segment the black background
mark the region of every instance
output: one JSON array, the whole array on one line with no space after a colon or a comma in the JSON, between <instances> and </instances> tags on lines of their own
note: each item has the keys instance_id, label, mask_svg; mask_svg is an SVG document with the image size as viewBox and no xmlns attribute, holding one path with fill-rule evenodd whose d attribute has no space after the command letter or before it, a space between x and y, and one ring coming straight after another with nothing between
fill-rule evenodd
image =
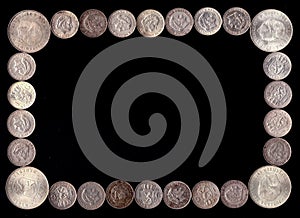
<instances>
[{"instance_id":1,"label":"black background","mask_svg":"<svg viewBox=\"0 0 300 218\"><path fill-rule=\"evenodd\" d=\"M55 217L87 216L98 217L102 215L123 216L141 216L152 217L156 215L166 215L181 217L191 212L196 216L207 217L215 217L219 215L235 217L246 217L253 214L263 217L286 214L296 209L299 198L299 181L295 167L299 164L297 157L298 145L296 135L298 128L296 103L298 98L297 75L297 54L299 47L297 40L299 18L291 1L218 0L186 1L175 0L144 1L102 1L98 0L78 1L7 1L5 6L1 5L0 22L0 179L0 212L7 212L9 216L16 217L50 216ZM7 159L6 150L9 143L14 139L8 132L6 126L6 119L14 109L7 101L6 93L10 85L15 81L8 75L6 67L9 57L17 52L8 41L6 29L9 21L14 14L25 9L33 9L42 13L50 20L53 14L59 10L70 10L79 17L83 11L92 8L100 9L107 17L115 10L123 8L129 10L137 17L140 12L150 8L158 10L165 16L169 10L178 7L186 8L193 16L200 8L208 6L215 8L222 14L231 7L238 6L247 10L252 18L261 10L273 8L280 10L288 15L293 24L294 34L290 44L281 51L289 56L293 64L292 72L285 80L293 89L293 100L285 109L293 119L293 128L285 138L292 146L292 156L289 162L282 167L289 175L293 186L291 196L285 204L275 209L264 209L254 204L250 198L241 209L229 209L220 202L210 210L199 210L192 202L183 210L173 210L166 207L163 202L156 209L148 210L141 209L133 202L128 208L120 210L114 209L106 203L96 211L87 211L81 208L77 202L72 208L62 211L54 209L47 200L38 208L31 210L21 210L12 205L7 199L5 193L5 182L10 173L16 168ZM201 119L201 136L197 146L187 161L172 173L155 181L163 187L172 180L180 180L185 182L192 188L199 180L211 180L220 187L228 180L237 179L247 184L250 176L256 169L267 164L262 157L263 144L270 138L265 132L262 124L264 116L271 108L264 102L263 95L264 88L271 80L266 77L262 68L263 61L267 54L253 45L248 32L241 36L231 36L222 29L213 36L202 36L193 28L189 34L183 37L175 37L168 33L166 29L162 32L161 36L177 39L198 50L209 62L219 77L225 93L228 111L226 132L220 148L210 163L203 168L198 168L197 164L209 129L209 110L204 92L199 84L188 73L165 61L148 59L126 64L115 70L106 83L106 88L98 95L105 99L111 97L114 90L127 79L140 72L154 71L175 74L189 89L197 102ZM79 31L73 38L65 40L59 39L52 34L48 45L39 52L32 54L37 64L36 74L28 81L35 87L37 94L36 102L28 110L36 117L36 131L28 138L36 145L37 155L31 166L39 168L47 177L50 185L61 180L70 182L77 188L83 183L89 181L99 182L104 188L115 179L100 172L85 158L78 145L73 131L71 114L73 94L76 82L84 68L93 57L107 47L122 40L115 37L107 30L103 35L95 39L88 38ZM144 160L156 158L164 155L176 140L180 125L176 106L163 96L150 95L140 98L132 108L131 120L134 129L143 135L148 132L145 120L148 114L159 111L164 114L169 125L168 134L162 139L170 145L161 150L156 148L149 151L146 159L138 155L144 155L143 151L131 155L130 146L123 144L109 129L109 106L101 106L101 101L97 101L96 110L97 122L107 122L108 129L100 130L110 141L112 150L128 159ZM130 37L140 37L137 29ZM134 188L138 183L131 183ZM135 115L138 110L140 115ZM126 75L120 75L124 71Z\"/></svg>"}]
</instances>

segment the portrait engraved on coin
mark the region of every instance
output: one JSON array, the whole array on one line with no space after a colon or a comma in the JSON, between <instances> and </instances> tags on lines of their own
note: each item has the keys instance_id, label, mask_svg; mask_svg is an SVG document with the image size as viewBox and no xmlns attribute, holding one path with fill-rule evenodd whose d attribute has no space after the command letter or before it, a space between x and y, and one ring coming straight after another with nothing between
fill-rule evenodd
<instances>
[{"instance_id":1,"label":"portrait engraved on coin","mask_svg":"<svg viewBox=\"0 0 300 218\"><path fill-rule=\"evenodd\" d=\"M270 79L277 80L282 80L286 78L289 74L291 72L292 64L290 58L285 54L281 52L273 52L266 56L263 63L263 69L265 73Z\"/></svg>"},{"instance_id":2,"label":"portrait engraved on coin","mask_svg":"<svg viewBox=\"0 0 300 218\"><path fill-rule=\"evenodd\" d=\"M137 29L142 36L147 37L155 37L162 33L163 29L164 29L165 23L164 18L161 13L155 10L151 9L147 9L147 10L142 11L137 18Z\"/></svg>"},{"instance_id":3,"label":"portrait engraved on coin","mask_svg":"<svg viewBox=\"0 0 300 218\"><path fill-rule=\"evenodd\" d=\"M192 197L192 193L188 185L181 181L172 181L166 185L163 192L164 194L163 199L165 203L169 208L174 209L181 209L187 206L189 203Z\"/></svg>"},{"instance_id":4,"label":"portrait engraved on coin","mask_svg":"<svg viewBox=\"0 0 300 218\"><path fill-rule=\"evenodd\" d=\"M111 34L117 37L123 38L126 37L130 36L134 31L136 27L136 21L134 16L131 12L126 10L121 9L115 11L109 16L108 23L108 28Z\"/></svg>"},{"instance_id":5,"label":"portrait engraved on coin","mask_svg":"<svg viewBox=\"0 0 300 218\"><path fill-rule=\"evenodd\" d=\"M79 20L80 30L84 35L90 38L95 38L100 36L106 31L107 27L107 19L105 15L102 11L95 9L88 9L82 13Z\"/></svg>"},{"instance_id":6,"label":"portrait engraved on coin","mask_svg":"<svg viewBox=\"0 0 300 218\"><path fill-rule=\"evenodd\" d=\"M270 136L275 137L282 137L289 133L290 129L291 131L292 124L292 120L289 114L285 111L281 109L273 109L267 113L264 119L264 126L265 130Z\"/></svg>"},{"instance_id":7,"label":"portrait engraved on coin","mask_svg":"<svg viewBox=\"0 0 300 218\"><path fill-rule=\"evenodd\" d=\"M79 23L78 19L74 13L70 11L62 10L57 12L52 16L51 23L51 29L54 35L62 39L67 39L73 37L77 32L79 27Z\"/></svg>"},{"instance_id":8,"label":"portrait engraved on coin","mask_svg":"<svg viewBox=\"0 0 300 218\"><path fill-rule=\"evenodd\" d=\"M59 181L55 183L50 187L49 194L48 198L50 203L53 207L57 209L62 210L68 209L73 206L76 200L77 196L76 190L72 184L68 182L64 181Z\"/></svg>"},{"instance_id":9,"label":"portrait engraved on coin","mask_svg":"<svg viewBox=\"0 0 300 218\"><path fill-rule=\"evenodd\" d=\"M241 207L247 202L248 198L248 189L246 185L242 182L238 180L230 180L223 184L220 191L221 196L221 200L224 205L230 208L237 208Z\"/></svg>"},{"instance_id":10,"label":"portrait engraved on coin","mask_svg":"<svg viewBox=\"0 0 300 218\"><path fill-rule=\"evenodd\" d=\"M36 98L36 93L34 88L30 83L23 81L20 81L13 83L9 88L7 95L8 100L9 102L14 108L19 109L26 109L30 107L34 102Z\"/></svg>"},{"instance_id":11,"label":"portrait engraved on coin","mask_svg":"<svg viewBox=\"0 0 300 218\"><path fill-rule=\"evenodd\" d=\"M218 188L213 182L209 181L201 181L196 184L195 185L192 190L192 200L194 204L198 207L202 209L208 209L212 208L219 202L220 196L220 192Z\"/></svg>"},{"instance_id":12,"label":"portrait engraved on coin","mask_svg":"<svg viewBox=\"0 0 300 218\"><path fill-rule=\"evenodd\" d=\"M114 208L118 209L122 209L127 207L133 202L134 198L134 191L132 187L128 182L120 180L116 180L109 184L106 190L106 199L109 205Z\"/></svg>"},{"instance_id":13,"label":"portrait engraved on coin","mask_svg":"<svg viewBox=\"0 0 300 218\"><path fill-rule=\"evenodd\" d=\"M7 120L7 128L11 135L18 138L24 138L30 136L33 132L35 128L35 120L33 116L29 111L23 110L16 110L10 114Z\"/></svg>"},{"instance_id":14,"label":"portrait engraved on coin","mask_svg":"<svg viewBox=\"0 0 300 218\"><path fill-rule=\"evenodd\" d=\"M193 17L189 11L183 8L175 8L168 12L168 14L166 15L166 19L165 24L166 22L166 28L169 33L175 36L183 36L189 33L193 27L194 25L194 21Z\"/></svg>"},{"instance_id":15,"label":"portrait engraved on coin","mask_svg":"<svg viewBox=\"0 0 300 218\"><path fill-rule=\"evenodd\" d=\"M36 69L36 65L35 61L31 55L21 52L23 53L17 53L11 56L8 61L7 65L7 69L9 74L13 79L22 81L30 79L34 74Z\"/></svg>"},{"instance_id":16,"label":"portrait engraved on coin","mask_svg":"<svg viewBox=\"0 0 300 218\"><path fill-rule=\"evenodd\" d=\"M156 182L152 181L145 180L145 181L140 182L137 186L135 190L135 200L137 204L141 207L145 209L151 209L157 207L161 202L163 197L163 193L161 188Z\"/></svg>"},{"instance_id":17,"label":"portrait engraved on coin","mask_svg":"<svg viewBox=\"0 0 300 218\"><path fill-rule=\"evenodd\" d=\"M205 35L212 35L218 32L222 26L222 18L220 14L216 9L208 7L204 7L206 8L202 8L197 11L194 17L194 24L195 28L200 34Z\"/></svg>"},{"instance_id":18,"label":"portrait engraved on coin","mask_svg":"<svg viewBox=\"0 0 300 218\"><path fill-rule=\"evenodd\" d=\"M232 7L234 8L230 8L224 13L223 18L223 27L226 32L232 35L238 36L243 34L246 33L250 26L251 22L251 18L249 14L245 9L238 7Z\"/></svg>"},{"instance_id":19,"label":"portrait engraved on coin","mask_svg":"<svg viewBox=\"0 0 300 218\"><path fill-rule=\"evenodd\" d=\"M264 158L268 163L272 165L281 166L288 162L291 156L291 147L289 143L284 139L280 138L270 138L265 144L263 148L263 154Z\"/></svg>"},{"instance_id":20,"label":"portrait engraved on coin","mask_svg":"<svg viewBox=\"0 0 300 218\"><path fill-rule=\"evenodd\" d=\"M292 91L289 85L283 81L271 81L266 87L264 91L264 98L266 102L270 107L275 108L283 108L287 106L290 102L292 98Z\"/></svg>"}]
</instances>

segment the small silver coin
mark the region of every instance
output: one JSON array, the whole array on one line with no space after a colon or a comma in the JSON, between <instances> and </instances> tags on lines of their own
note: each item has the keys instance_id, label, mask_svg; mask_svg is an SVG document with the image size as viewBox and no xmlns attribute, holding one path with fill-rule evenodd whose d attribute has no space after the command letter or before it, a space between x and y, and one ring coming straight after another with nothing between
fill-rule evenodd
<instances>
[{"instance_id":1,"label":"small silver coin","mask_svg":"<svg viewBox=\"0 0 300 218\"><path fill-rule=\"evenodd\" d=\"M189 11L183 8L175 8L168 12L168 13L166 16L166 28L169 33L175 36L183 36L189 33L193 27L194 25L194 21L193 17Z\"/></svg>"},{"instance_id":2,"label":"small silver coin","mask_svg":"<svg viewBox=\"0 0 300 218\"><path fill-rule=\"evenodd\" d=\"M141 207L145 209L152 209L158 206L161 202L163 197L163 193L161 187L155 182L146 180L141 182L136 186L135 193L135 200L137 204Z\"/></svg>"},{"instance_id":3,"label":"small silver coin","mask_svg":"<svg viewBox=\"0 0 300 218\"><path fill-rule=\"evenodd\" d=\"M22 81L30 79L34 74L36 69L36 65L35 61L31 55L21 52L23 53L17 53L11 56L7 64L7 69L9 74L13 79Z\"/></svg>"},{"instance_id":4,"label":"small silver coin","mask_svg":"<svg viewBox=\"0 0 300 218\"><path fill-rule=\"evenodd\" d=\"M270 107L275 108L283 108L287 106L288 106L291 101L292 97L292 91L289 85L283 81L271 81L266 87L264 91L264 98L266 102Z\"/></svg>"},{"instance_id":5,"label":"small silver coin","mask_svg":"<svg viewBox=\"0 0 300 218\"><path fill-rule=\"evenodd\" d=\"M288 134L291 129L292 125L292 120L289 114L285 111L281 109L273 109L267 113L264 119L263 125L264 125L265 130L270 136L275 137L282 137Z\"/></svg>"},{"instance_id":6,"label":"small silver coin","mask_svg":"<svg viewBox=\"0 0 300 218\"><path fill-rule=\"evenodd\" d=\"M122 38L130 36L134 31L136 27L136 21L134 16L131 12L126 10L125 10L122 9L114 11L109 17L108 22L108 28L111 34L117 37Z\"/></svg>"},{"instance_id":7,"label":"small silver coin","mask_svg":"<svg viewBox=\"0 0 300 218\"><path fill-rule=\"evenodd\" d=\"M35 128L35 121L34 117L29 111L23 110L16 110L10 114L7 120L7 128L11 135L18 138L24 138L30 136L33 132Z\"/></svg>"},{"instance_id":8,"label":"small silver coin","mask_svg":"<svg viewBox=\"0 0 300 218\"><path fill-rule=\"evenodd\" d=\"M186 207L189 203L192 197L192 193L188 185L181 181L172 181L166 185L163 192L164 194L163 199L165 203L169 208L174 209L182 209Z\"/></svg>"},{"instance_id":9,"label":"small silver coin","mask_svg":"<svg viewBox=\"0 0 300 218\"><path fill-rule=\"evenodd\" d=\"M195 205L199 208L204 209L208 209L212 208L218 204L220 197L220 192L217 186L213 182L209 181L201 181L196 184L195 185L192 190L192 200Z\"/></svg>"},{"instance_id":10,"label":"small silver coin","mask_svg":"<svg viewBox=\"0 0 300 218\"><path fill-rule=\"evenodd\" d=\"M291 72L292 64L290 58L285 54L281 52L273 52L266 56L263 63L263 69L265 73L270 79L277 80L282 80L286 78L290 73Z\"/></svg>"},{"instance_id":11,"label":"small silver coin","mask_svg":"<svg viewBox=\"0 0 300 218\"><path fill-rule=\"evenodd\" d=\"M25 81L20 81L13 83L9 88L7 95L8 100L9 102L14 108L19 109L26 109L30 107L35 101L36 97L36 93L34 87L29 83Z\"/></svg>"},{"instance_id":12,"label":"small silver coin","mask_svg":"<svg viewBox=\"0 0 300 218\"><path fill-rule=\"evenodd\" d=\"M220 14L216 9L209 7L204 7L206 8L202 8L197 11L194 17L194 24L195 28L200 34L210 36L208 35L212 35L218 32L222 26L222 18Z\"/></svg>"},{"instance_id":13,"label":"small silver coin","mask_svg":"<svg viewBox=\"0 0 300 218\"><path fill-rule=\"evenodd\" d=\"M100 36L106 31L107 27L107 19L105 15L102 11L95 9L89 9L85 11L84 11L80 17L79 21L80 23L80 31L86 36L90 38L95 38Z\"/></svg>"},{"instance_id":14,"label":"small silver coin","mask_svg":"<svg viewBox=\"0 0 300 218\"><path fill-rule=\"evenodd\" d=\"M245 9L238 7L234 7L229 9L224 13L223 18L223 27L226 32L232 35L237 36L246 33L249 28L251 24L251 18L249 14Z\"/></svg>"},{"instance_id":15,"label":"small silver coin","mask_svg":"<svg viewBox=\"0 0 300 218\"><path fill-rule=\"evenodd\" d=\"M265 144L263 148L263 154L265 161L272 165L281 166L288 162L291 156L291 152L292 153L290 144L284 139L280 138L270 138Z\"/></svg>"},{"instance_id":16,"label":"small silver coin","mask_svg":"<svg viewBox=\"0 0 300 218\"><path fill-rule=\"evenodd\" d=\"M59 38L63 39L67 39L73 37L77 32L79 28L79 23L78 19L74 13L70 11L64 10L62 10L57 12L52 16L51 23L51 29L53 34Z\"/></svg>"},{"instance_id":17,"label":"small silver coin","mask_svg":"<svg viewBox=\"0 0 300 218\"><path fill-rule=\"evenodd\" d=\"M246 185L242 182L238 180L230 180L223 184L220 191L221 195L221 200L224 205L230 208L237 208L241 207L247 202L248 198L248 189Z\"/></svg>"},{"instance_id":18,"label":"small silver coin","mask_svg":"<svg viewBox=\"0 0 300 218\"><path fill-rule=\"evenodd\" d=\"M145 37L155 37L161 34L164 28L165 24L164 18L161 13L156 10L151 9L147 9L147 10L142 11L137 18L137 29L140 34Z\"/></svg>"},{"instance_id":19,"label":"small silver coin","mask_svg":"<svg viewBox=\"0 0 300 218\"><path fill-rule=\"evenodd\" d=\"M64 181L59 181L55 183L50 187L49 194L48 198L51 205L55 208L60 210L64 210L68 209L72 207L76 201L77 195L76 190L72 184L68 182Z\"/></svg>"}]
</instances>

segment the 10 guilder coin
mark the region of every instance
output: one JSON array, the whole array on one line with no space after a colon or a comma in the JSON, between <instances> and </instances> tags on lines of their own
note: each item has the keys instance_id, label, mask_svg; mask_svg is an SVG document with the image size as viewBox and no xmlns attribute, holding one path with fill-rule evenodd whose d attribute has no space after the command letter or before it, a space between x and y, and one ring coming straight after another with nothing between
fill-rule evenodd
<instances>
[{"instance_id":1,"label":"10 guilder coin","mask_svg":"<svg viewBox=\"0 0 300 218\"><path fill-rule=\"evenodd\" d=\"M95 9L89 9L85 11L84 11L80 17L79 22L80 22L79 27L81 32L86 36L90 38L95 38L100 36L106 31L107 27L107 19L105 15L102 11Z\"/></svg>"},{"instance_id":2,"label":"10 guilder coin","mask_svg":"<svg viewBox=\"0 0 300 218\"><path fill-rule=\"evenodd\" d=\"M34 117L29 111L23 110L16 110L10 114L7 120L7 128L11 135L18 138L24 138L30 136L33 132L35 128L35 121Z\"/></svg>"},{"instance_id":3,"label":"10 guilder coin","mask_svg":"<svg viewBox=\"0 0 300 218\"><path fill-rule=\"evenodd\" d=\"M172 181L166 185L163 192L164 194L163 199L166 205L167 206L172 209L181 209L187 206L189 203L192 197L192 193L188 185L181 181Z\"/></svg>"},{"instance_id":4,"label":"10 guilder coin","mask_svg":"<svg viewBox=\"0 0 300 218\"><path fill-rule=\"evenodd\" d=\"M120 180L116 180L109 184L107 188L106 189L106 199L109 205L114 208L117 209L122 209L127 207L133 202L134 198L134 191L132 187L128 182Z\"/></svg>"},{"instance_id":5,"label":"10 guilder coin","mask_svg":"<svg viewBox=\"0 0 300 218\"><path fill-rule=\"evenodd\" d=\"M161 13L156 10L151 9L147 9L147 10L142 11L137 18L137 29L142 36L147 37L155 37L161 34L164 28L165 24L164 18Z\"/></svg>"},{"instance_id":6,"label":"10 guilder coin","mask_svg":"<svg viewBox=\"0 0 300 218\"><path fill-rule=\"evenodd\" d=\"M130 36L134 31L136 27L136 21L134 16L131 12L126 10L125 10L122 9L114 11L109 17L108 22L108 28L111 34L117 37L122 38Z\"/></svg>"},{"instance_id":7,"label":"10 guilder coin","mask_svg":"<svg viewBox=\"0 0 300 218\"><path fill-rule=\"evenodd\" d=\"M161 187L156 183L157 182L145 180L147 181L142 181L142 182L138 184L135 190L135 200L137 204L141 207L145 209L150 209L154 208L158 206L162 200L163 196L163 193Z\"/></svg>"},{"instance_id":8,"label":"10 guilder coin","mask_svg":"<svg viewBox=\"0 0 300 218\"><path fill-rule=\"evenodd\" d=\"M31 55L21 52L23 53L17 53L11 56L7 64L7 69L9 74L13 79L18 80L27 80L31 78L34 74L36 69L36 65L35 61Z\"/></svg>"},{"instance_id":9,"label":"10 guilder coin","mask_svg":"<svg viewBox=\"0 0 300 218\"><path fill-rule=\"evenodd\" d=\"M51 205L55 208L60 210L64 210L68 209L73 206L76 201L77 195L75 187L70 183L65 181L59 181L55 183L50 187L49 194L48 198Z\"/></svg>"},{"instance_id":10,"label":"10 guilder coin","mask_svg":"<svg viewBox=\"0 0 300 218\"><path fill-rule=\"evenodd\" d=\"M51 23L51 29L54 35L62 39L67 39L73 37L77 32L79 28L79 23L78 19L74 13L70 11L64 10L62 10L57 12L52 16Z\"/></svg>"},{"instance_id":11,"label":"10 guilder coin","mask_svg":"<svg viewBox=\"0 0 300 218\"><path fill-rule=\"evenodd\" d=\"M30 83L23 81L19 81L14 83L9 87L9 89L7 95L8 100L11 105L17 109L26 109L30 107L34 102L36 98L36 93L34 88Z\"/></svg>"}]
</instances>

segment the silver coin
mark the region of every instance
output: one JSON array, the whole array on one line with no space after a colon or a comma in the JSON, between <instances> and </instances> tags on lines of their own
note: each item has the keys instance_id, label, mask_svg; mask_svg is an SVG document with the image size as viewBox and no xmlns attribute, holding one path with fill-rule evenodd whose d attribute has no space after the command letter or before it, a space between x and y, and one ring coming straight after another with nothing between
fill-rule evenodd
<instances>
[{"instance_id":1,"label":"silver coin","mask_svg":"<svg viewBox=\"0 0 300 218\"><path fill-rule=\"evenodd\" d=\"M7 29L9 41L17 50L28 53L33 53L38 51L45 47L49 40L51 34L50 25L46 17L42 14L34 10L23 10L14 15L10 21Z\"/></svg>"},{"instance_id":2,"label":"silver coin","mask_svg":"<svg viewBox=\"0 0 300 218\"><path fill-rule=\"evenodd\" d=\"M288 76L291 71L292 65L291 61L287 55L281 52L273 52L266 56L263 63L263 69L266 75L271 79L276 80L280 80L284 79Z\"/></svg>"},{"instance_id":3,"label":"silver coin","mask_svg":"<svg viewBox=\"0 0 300 218\"><path fill-rule=\"evenodd\" d=\"M264 98L266 102L270 107L275 108L283 108L287 106L291 101L292 97L292 91L289 85L283 81L271 81L266 87L264 91Z\"/></svg>"},{"instance_id":4,"label":"silver coin","mask_svg":"<svg viewBox=\"0 0 300 218\"><path fill-rule=\"evenodd\" d=\"M121 9L115 11L109 16L108 23L108 28L111 34L117 37L123 38L126 37L130 36L134 31L136 27L136 21L134 16L131 12L126 10Z\"/></svg>"},{"instance_id":5,"label":"silver coin","mask_svg":"<svg viewBox=\"0 0 300 218\"><path fill-rule=\"evenodd\" d=\"M102 11L95 9L89 9L85 11L84 11L80 17L80 31L86 36L91 38L95 38L100 36L106 31L107 27L107 19L105 15Z\"/></svg>"},{"instance_id":6,"label":"silver coin","mask_svg":"<svg viewBox=\"0 0 300 218\"><path fill-rule=\"evenodd\" d=\"M246 185L242 182L238 180L230 180L223 184L220 191L221 195L221 200L224 205L230 208L237 208L241 207L247 202L248 198L248 189Z\"/></svg>"},{"instance_id":7,"label":"silver coin","mask_svg":"<svg viewBox=\"0 0 300 218\"><path fill-rule=\"evenodd\" d=\"M181 181L172 181L165 186L163 193L164 193L163 198L164 201L167 206L172 209L181 209L186 207L189 203L192 197L192 193L188 185Z\"/></svg>"},{"instance_id":8,"label":"silver coin","mask_svg":"<svg viewBox=\"0 0 300 218\"><path fill-rule=\"evenodd\" d=\"M216 9L209 7L204 7L206 8L202 8L197 11L194 17L194 24L195 28L200 34L205 35L212 35L218 32L222 26L222 18L220 14Z\"/></svg>"},{"instance_id":9,"label":"silver coin","mask_svg":"<svg viewBox=\"0 0 300 218\"><path fill-rule=\"evenodd\" d=\"M26 139L14 139L9 145L7 149L7 155L10 162L16 166L25 166L31 164L34 159L36 154L36 150L34 144L30 141Z\"/></svg>"},{"instance_id":10,"label":"silver coin","mask_svg":"<svg viewBox=\"0 0 300 218\"><path fill-rule=\"evenodd\" d=\"M137 204L141 207L145 209L152 209L158 206L161 202L163 197L163 193L161 188L156 182L147 180L141 182L136 186L135 193L135 200Z\"/></svg>"},{"instance_id":11,"label":"silver coin","mask_svg":"<svg viewBox=\"0 0 300 218\"><path fill-rule=\"evenodd\" d=\"M289 114L285 111L281 109L274 109L270 111L265 115L264 122L263 122L265 130L270 136L275 137L282 137L289 133L290 129L291 131L292 124L292 120Z\"/></svg>"},{"instance_id":12,"label":"silver coin","mask_svg":"<svg viewBox=\"0 0 300 218\"><path fill-rule=\"evenodd\" d=\"M68 182L64 181L59 181L55 183L50 187L49 194L48 198L51 205L55 208L60 210L64 210L68 209L73 206L76 201L77 195L76 190L72 184Z\"/></svg>"},{"instance_id":13,"label":"silver coin","mask_svg":"<svg viewBox=\"0 0 300 218\"><path fill-rule=\"evenodd\" d=\"M67 39L73 37L77 32L79 28L79 22L77 17L73 12L65 10L62 10L57 12L52 16L51 23L51 29L54 35L62 39Z\"/></svg>"},{"instance_id":14,"label":"silver coin","mask_svg":"<svg viewBox=\"0 0 300 218\"><path fill-rule=\"evenodd\" d=\"M265 144L263 148L263 154L265 161L272 165L281 166L288 162L291 156L291 147L289 143L284 139L280 138L270 138Z\"/></svg>"},{"instance_id":15,"label":"silver coin","mask_svg":"<svg viewBox=\"0 0 300 218\"><path fill-rule=\"evenodd\" d=\"M280 50L286 47L289 43L292 37L293 33L293 27L291 22L287 15L282 12L278 10L272 9L267 9L258 13L253 19L250 28L250 33L251 39L256 47L264 51L269 52L275 52Z\"/></svg>"},{"instance_id":16,"label":"silver coin","mask_svg":"<svg viewBox=\"0 0 300 218\"><path fill-rule=\"evenodd\" d=\"M251 18L249 14L245 9L238 7L234 7L229 9L224 13L223 18L223 27L226 32L232 35L238 36L243 34L246 33L249 28L251 24Z\"/></svg>"},{"instance_id":17,"label":"silver coin","mask_svg":"<svg viewBox=\"0 0 300 218\"><path fill-rule=\"evenodd\" d=\"M14 83L9 87L9 89L7 95L8 100L11 105L17 109L26 109L30 107L34 102L36 98L36 93L34 88L30 83L23 81L19 81Z\"/></svg>"},{"instance_id":18,"label":"silver coin","mask_svg":"<svg viewBox=\"0 0 300 218\"><path fill-rule=\"evenodd\" d=\"M250 196L254 203L264 208L276 208L284 204L288 199L290 195L292 186L290 179L288 175L285 171L278 167L274 166L263 166L256 170L251 176L248 184Z\"/></svg>"},{"instance_id":19,"label":"silver coin","mask_svg":"<svg viewBox=\"0 0 300 218\"><path fill-rule=\"evenodd\" d=\"M183 8L175 8L168 12L168 13L166 16L166 28L169 33L175 36L183 36L189 33L193 27L194 25L194 21L193 17L189 11Z\"/></svg>"},{"instance_id":20,"label":"silver coin","mask_svg":"<svg viewBox=\"0 0 300 218\"><path fill-rule=\"evenodd\" d=\"M17 53L10 57L10 58L7 65L7 69L9 74L13 79L18 80L27 80L31 78L34 74L36 69L36 65L35 61L32 56L26 53Z\"/></svg>"},{"instance_id":21,"label":"silver coin","mask_svg":"<svg viewBox=\"0 0 300 218\"><path fill-rule=\"evenodd\" d=\"M142 11L137 18L137 29L142 36L147 37L155 37L161 34L163 30L165 25L164 18L161 13L155 10L151 9L147 9L147 10Z\"/></svg>"},{"instance_id":22,"label":"silver coin","mask_svg":"<svg viewBox=\"0 0 300 218\"><path fill-rule=\"evenodd\" d=\"M220 196L220 192L218 188L213 182L209 181L200 181L193 187L192 192L192 200L195 205L199 208L204 209L209 209L214 207L219 202Z\"/></svg>"},{"instance_id":23,"label":"silver coin","mask_svg":"<svg viewBox=\"0 0 300 218\"><path fill-rule=\"evenodd\" d=\"M7 120L7 128L11 135L18 138L24 138L30 136L33 132L35 128L35 121L34 117L29 111L23 110L16 110L10 114Z\"/></svg>"},{"instance_id":24,"label":"silver coin","mask_svg":"<svg viewBox=\"0 0 300 218\"><path fill-rule=\"evenodd\" d=\"M46 177L40 170L33 167L25 166L27 167L22 167L18 168L11 173L7 179L5 187L7 197L11 203L15 206L19 208L28 210L29 209L33 209L39 207L47 198L49 190L49 185Z\"/></svg>"}]
</instances>

